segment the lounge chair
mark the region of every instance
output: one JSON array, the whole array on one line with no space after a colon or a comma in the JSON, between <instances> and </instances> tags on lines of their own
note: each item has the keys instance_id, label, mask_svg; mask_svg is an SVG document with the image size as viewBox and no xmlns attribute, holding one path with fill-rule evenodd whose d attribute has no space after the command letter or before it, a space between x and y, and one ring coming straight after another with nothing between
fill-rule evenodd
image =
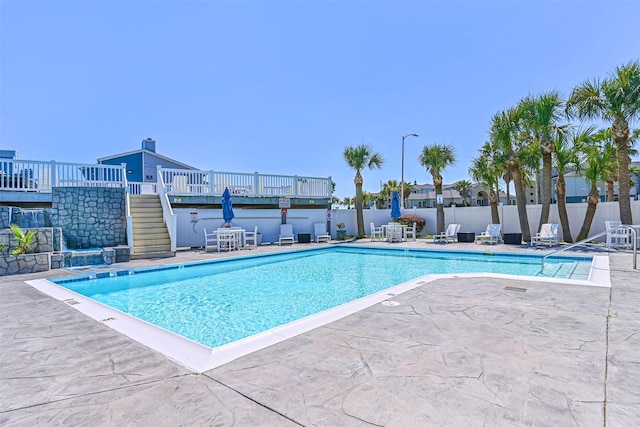
<instances>
[{"instance_id":1,"label":"lounge chair","mask_svg":"<svg viewBox=\"0 0 640 427\"><path fill-rule=\"evenodd\" d=\"M542 225L539 233L532 237L531 242L531 246L542 244L550 247L558 244L559 240L558 235L559 225L554 223L547 223Z\"/></svg>"},{"instance_id":2,"label":"lounge chair","mask_svg":"<svg viewBox=\"0 0 640 427\"><path fill-rule=\"evenodd\" d=\"M314 223L314 239L316 243L325 242L330 242L331 240L331 236L327 233L326 229L326 225L322 223Z\"/></svg>"},{"instance_id":3,"label":"lounge chair","mask_svg":"<svg viewBox=\"0 0 640 427\"><path fill-rule=\"evenodd\" d=\"M411 228L406 228L405 233L405 238L408 240L410 238L414 241L416 241L416 237L417 235L416 230L417 226L416 222L413 222L413 224Z\"/></svg>"},{"instance_id":4,"label":"lounge chair","mask_svg":"<svg viewBox=\"0 0 640 427\"><path fill-rule=\"evenodd\" d=\"M457 234L462 225L453 223L448 225L447 229L443 232L433 236L433 241L434 243L438 242L442 242L447 243L450 241L455 242L457 238Z\"/></svg>"},{"instance_id":5,"label":"lounge chair","mask_svg":"<svg viewBox=\"0 0 640 427\"><path fill-rule=\"evenodd\" d=\"M244 243L245 247L257 247L258 226L255 226L254 231L245 231L244 234Z\"/></svg>"},{"instance_id":6,"label":"lounge chair","mask_svg":"<svg viewBox=\"0 0 640 427\"><path fill-rule=\"evenodd\" d=\"M501 229L501 224L488 224L486 231L483 232L475 237L475 244L487 242L491 244L499 242Z\"/></svg>"},{"instance_id":7,"label":"lounge chair","mask_svg":"<svg viewBox=\"0 0 640 427\"><path fill-rule=\"evenodd\" d=\"M374 222L370 223L371 233L371 241L380 241L382 240L384 236L384 232L382 227L375 227Z\"/></svg>"},{"instance_id":8,"label":"lounge chair","mask_svg":"<svg viewBox=\"0 0 640 427\"><path fill-rule=\"evenodd\" d=\"M205 252L212 248L216 248L216 250L218 246L217 237L217 233L214 231L208 234L206 228L204 228L205 243L204 246Z\"/></svg>"},{"instance_id":9,"label":"lounge chair","mask_svg":"<svg viewBox=\"0 0 640 427\"><path fill-rule=\"evenodd\" d=\"M284 243L289 243L294 244L295 241L292 226L291 224L282 224L280 227L280 233L279 238L278 245L282 245Z\"/></svg>"},{"instance_id":10,"label":"lounge chair","mask_svg":"<svg viewBox=\"0 0 640 427\"><path fill-rule=\"evenodd\" d=\"M630 233L628 229L621 229L613 230L623 224L621 221L605 221L606 230L611 232L607 233L607 239L606 244L607 248L629 248L631 245L631 238Z\"/></svg>"}]
</instances>

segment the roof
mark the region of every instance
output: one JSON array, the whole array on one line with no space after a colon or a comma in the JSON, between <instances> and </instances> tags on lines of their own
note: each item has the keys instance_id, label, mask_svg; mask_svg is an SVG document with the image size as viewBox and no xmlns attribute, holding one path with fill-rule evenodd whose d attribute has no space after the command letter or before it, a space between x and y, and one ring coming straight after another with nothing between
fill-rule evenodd
<instances>
[{"instance_id":1,"label":"roof","mask_svg":"<svg viewBox=\"0 0 640 427\"><path fill-rule=\"evenodd\" d=\"M159 158L160 159L174 163L175 163L185 169L195 170L199 169L183 163L178 161L151 151L146 149L139 149L132 151L104 157L97 159L97 163L101 163L105 161L115 159L121 157L129 156L141 153Z\"/></svg>"}]
</instances>

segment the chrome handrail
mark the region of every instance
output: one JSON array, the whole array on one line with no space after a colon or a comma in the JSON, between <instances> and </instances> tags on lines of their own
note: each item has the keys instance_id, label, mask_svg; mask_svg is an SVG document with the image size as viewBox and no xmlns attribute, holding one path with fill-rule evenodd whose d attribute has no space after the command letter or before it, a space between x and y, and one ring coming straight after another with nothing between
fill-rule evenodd
<instances>
[{"instance_id":1,"label":"chrome handrail","mask_svg":"<svg viewBox=\"0 0 640 427\"><path fill-rule=\"evenodd\" d=\"M633 238L633 269L637 269L637 231L634 226L623 224L610 229L599 233L565 247L559 249L549 253L542 258L541 274L544 270L545 260L550 256L577 246L601 236L611 233L613 231L620 229L627 229L631 230Z\"/></svg>"}]
</instances>

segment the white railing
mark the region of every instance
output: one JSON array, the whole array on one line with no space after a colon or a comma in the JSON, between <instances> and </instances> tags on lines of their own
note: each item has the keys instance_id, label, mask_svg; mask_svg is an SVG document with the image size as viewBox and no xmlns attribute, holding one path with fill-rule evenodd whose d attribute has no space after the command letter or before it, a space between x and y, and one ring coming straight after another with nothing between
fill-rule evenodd
<instances>
[{"instance_id":1,"label":"white railing","mask_svg":"<svg viewBox=\"0 0 640 427\"><path fill-rule=\"evenodd\" d=\"M164 222L167 227L171 244L171 251L176 252L177 232L177 215L173 212L166 190L166 184L164 183L162 173L160 173L160 166L158 166L157 181L156 187L160 190L159 195L163 211L163 218Z\"/></svg>"},{"instance_id":2,"label":"white railing","mask_svg":"<svg viewBox=\"0 0 640 427\"><path fill-rule=\"evenodd\" d=\"M131 181L127 182L129 194L139 195L140 194L158 194L157 188L157 184L154 182L132 182Z\"/></svg>"},{"instance_id":3,"label":"white railing","mask_svg":"<svg viewBox=\"0 0 640 427\"><path fill-rule=\"evenodd\" d=\"M125 165L84 164L21 160L14 160L0 159L0 190L48 193L54 187L109 187L124 188L126 172Z\"/></svg>"},{"instance_id":4,"label":"white railing","mask_svg":"<svg viewBox=\"0 0 640 427\"><path fill-rule=\"evenodd\" d=\"M130 204L130 183L127 183L126 176L125 174L125 183L127 190L125 196L125 208L126 212L127 232L127 244L132 254L134 249L133 232L133 219L131 215Z\"/></svg>"},{"instance_id":5,"label":"white railing","mask_svg":"<svg viewBox=\"0 0 640 427\"><path fill-rule=\"evenodd\" d=\"M200 171L179 169L159 168L158 172L162 177L168 195L194 195L221 196L227 187L233 195L253 197L293 197L316 198L331 198L331 178L274 175L255 173L240 173L209 171Z\"/></svg>"},{"instance_id":6,"label":"white railing","mask_svg":"<svg viewBox=\"0 0 640 427\"><path fill-rule=\"evenodd\" d=\"M331 178L265 174L173 169L159 167L158 171L165 186L165 192L169 195L190 195L221 196L227 187L234 196L261 197L331 198ZM161 190L157 183L141 182L126 182L126 165L82 164L18 160L0 160L0 190L21 191L48 193L54 187L109 187L128 188L129 194L160 194Z\"/></svg>"}]
</instances>

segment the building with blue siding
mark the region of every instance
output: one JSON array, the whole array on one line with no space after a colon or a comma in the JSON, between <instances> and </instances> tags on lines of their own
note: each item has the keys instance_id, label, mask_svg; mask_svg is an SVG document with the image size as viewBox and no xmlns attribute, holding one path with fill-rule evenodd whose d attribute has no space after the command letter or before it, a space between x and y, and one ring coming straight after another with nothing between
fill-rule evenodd
<instances>
[{"instance_id":1,"label":"building with blue siding","mask_svg":"<svg viewBox=\"0 0 640 427\"><path fill-rule=\"evenodd\" d=\"M147 138L142 141L142 148L138 150L128 152L105 157L96 160L100 164L119 165L126 164L127 177L127 181L131 182L144 183L146 182L153 183L157 182L157 166L159 165L165 168L196 170L198 169L193 167L161 155L156 152L156 141L150 138Z\"/></svg>"}]
</instances>

